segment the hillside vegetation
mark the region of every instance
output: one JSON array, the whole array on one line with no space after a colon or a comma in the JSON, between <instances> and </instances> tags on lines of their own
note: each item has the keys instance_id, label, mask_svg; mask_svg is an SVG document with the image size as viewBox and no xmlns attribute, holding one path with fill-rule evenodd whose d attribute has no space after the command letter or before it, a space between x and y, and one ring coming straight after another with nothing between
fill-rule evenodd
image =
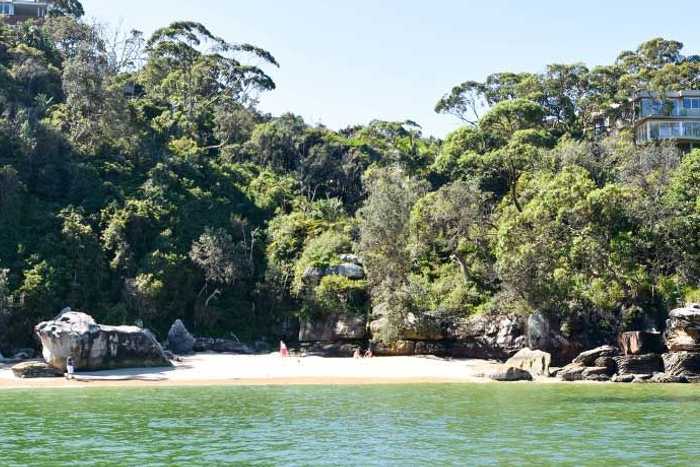
<instances>
[{"instance_id":1,"label":"hillside vegetation","mask_svg":"<svg viewBox=\"0 0 700 467\"><path fill-rule=\"evenodd\" d=\"M43 22L0 27L0 345L9 347L30 344L33 325L69 305L107 323L141 323L161 334L179 317L197 334L225 336L233 332L242 339L291 335L295 319L341 310L361 314L379 313L395 324L407 315L458 316L495 311L527 313L537 310L560 317L564 333L603 333L662 326L669 307L696 296L700 271L700 150L682 156L673 145L634 146L629 128L632 117L629 99L635 92L692 89L700 84L700 57L683 55L681 43L656 38L620 55L614 64L590 69L581 64L547 66L543 73L500 73L455 87L438 102L436 111L459 116L465 125L442 140L423 137L417 123L376 121L338 131L309 125L296 115L269 116L256 109L259 94L274 91L275 56L247 42L232 43L197 23L181 22L165 26L146 38L137 32L119 35L80 20L82 9L65 8ZM340 254L355 253L365 262L366 281L328 274L315 284L304 279L307 269L337 266ZM611 137L592 130L602 118L616 129ZM389 326L381 339L395 339L399 331Z\"/></svg>"}]
</instances>

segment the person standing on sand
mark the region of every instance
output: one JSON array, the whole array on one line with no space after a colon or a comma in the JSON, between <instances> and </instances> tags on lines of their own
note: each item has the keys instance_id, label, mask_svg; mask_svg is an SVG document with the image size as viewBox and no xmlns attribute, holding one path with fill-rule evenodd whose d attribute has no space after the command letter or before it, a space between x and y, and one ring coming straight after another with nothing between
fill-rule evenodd
<instances>
[{"instance_id":1,"label":"person standing on sand","mask_svg":"<svg viewBox=\"0 0 700 467\"><path fill-rule=\"evenodd\" d=\"M73 376L75 368L74 367L74 362L73 358L69 356L66 361L66 369L67 371L65 377L70 380L74 379L74 376Z\"/></svg>"},{"instance_id":2,"label":"person standing on sand","mask_svg":"<svg viewBox=\"0 0 700 467\"><path fill-rule=\"evenodd\" d=\"M289 351L286 345L283 341L280 341L280 356L284 358L289 357Z\"/></svg>"}]
</instances>

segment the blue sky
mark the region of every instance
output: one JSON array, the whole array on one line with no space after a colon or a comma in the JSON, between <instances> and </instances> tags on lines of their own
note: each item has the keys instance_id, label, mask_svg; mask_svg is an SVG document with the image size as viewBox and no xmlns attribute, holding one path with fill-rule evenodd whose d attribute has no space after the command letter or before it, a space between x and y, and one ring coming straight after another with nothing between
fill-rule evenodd
<instances>
[{"instance_id":1,"label":"blue sky","mask_svg":"<svg viewBox=\"0 0 700 467\"><path fill-rule=\"evenodd\" d=\"M279 88L261 99L260 108L274 114L291 111L302 116L311 124L321 123L335 129L354 124L364 124L375 118L387 120L415 120L424 127L424 133L442 137L460 124L454 118L433 113L436 100L454 85L466 80L481 80L491 73L501 71L542 71L546 64L582 62L591 65L611 63L620 51L634 48L643 41L657 36L683 41L686 53L700 53L700 30L697 1L676 0L672 3L618 0L557 1L543 0L533 2L497 0L482 1L436 0L355 0L349 1L291 0L82 0L89 18L148 32L176 20L192 20L204 23L213 32L232 42L249 42L269 50L280 61L281 69L269 69Z\"/></svg>"}]
</instances>

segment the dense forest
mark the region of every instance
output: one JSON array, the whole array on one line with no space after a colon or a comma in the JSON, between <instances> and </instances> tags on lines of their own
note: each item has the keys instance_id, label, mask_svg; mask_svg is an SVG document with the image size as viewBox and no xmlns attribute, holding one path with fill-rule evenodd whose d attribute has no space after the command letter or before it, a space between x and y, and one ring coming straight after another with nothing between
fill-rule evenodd
<instances>
[{"instance_id":1,"label":"dense forest","mask_svg":"<svg viewBox=\"0 0 700 467\"><path fill-rule=\"evenodd\" d=\"M257 97L274 89L274 55L248 43L230 43L196 22L171 23L147 37L136 31L126 34L84 21L81 4L72 0L43 21L0 26L0 345L7 346L31 344L33 326L67 306L86 311L105 324L142 323L161 335L179 317L198 335L226 336L233 332L243 340L289 335L296 319L340 311L384 318L389 323L375 339L397 339L405 316L447 317L506 311L527 314L535 310L560 317L563 334L661 327L670 306L700 297L700 150L683 155L673 144L634 145L630 99L635 92L699 89L700 57L683 55L680 42L655 38L619 55L613 64L591 68L581 64L552 64L539 73L495 73L482 82L469 81L455 87L437 102L436 111L465 124L442 140L424 137L417 122L375 121L337 131L307 124L296 115L270 116L257 109ZM361 281L333 273L309 282L307 270L337 266L348 252L360 256L367 274Z\"/></svg>"}]
</instances>

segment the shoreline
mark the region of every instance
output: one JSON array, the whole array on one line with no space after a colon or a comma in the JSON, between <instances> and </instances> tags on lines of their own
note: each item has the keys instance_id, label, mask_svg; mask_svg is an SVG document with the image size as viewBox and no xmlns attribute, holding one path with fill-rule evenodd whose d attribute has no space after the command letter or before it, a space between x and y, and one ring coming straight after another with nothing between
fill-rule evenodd
<instances>
[{"instance_id":1,"label":"shoreline","mask_svg":"<svg viewBox=\"0 0 700 467\"><path fill-rule=\"evenodd\" d=\"M267 386L298 385L344 385L353 386L366 385L490 383L495 382L482 376L499 366L499 362L475 359L463 360L450 360L427 357L378 357L360 360L345 358L301 357L280 358L277 354L256 355L197 354L185 357L172 368L142 368L76 373L76 376L90 381L67 380L63 378L47 378L25 379L15 377L8 367L0 366L0 390L17 389L48 389L118 387L185 387L208 386ZM535 378L534 383L560 383L556 378Z\"/></svg>"}]
</instances>

